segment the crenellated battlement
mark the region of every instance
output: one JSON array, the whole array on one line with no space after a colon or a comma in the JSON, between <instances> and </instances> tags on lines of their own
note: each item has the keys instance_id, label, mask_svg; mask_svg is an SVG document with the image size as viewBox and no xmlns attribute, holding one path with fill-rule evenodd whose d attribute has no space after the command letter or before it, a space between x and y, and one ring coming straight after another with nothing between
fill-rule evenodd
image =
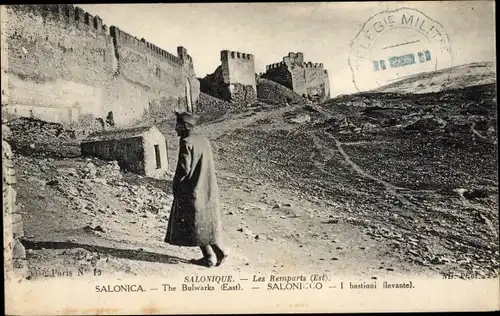
<instances>
[{"instance_id":1,"label":"crenellated battlement","mask_svg":"<svg viewBox=\"0 0 500 316\"><path fill-rule=\"evenodd\" d=\"M214 73L206 76L200 81L201 91L226 100L230 100L238 103L247 104L255 101L257 92L256 83L255 64L254 55L230 50L221 50L220 55L221 65L217 67Z\"/></svg>"},{"instance_id":2,"label":"crenellated battlement","mask_svg":"<svg viewBox=\"0 0 500 316\"><path fill-rule=\"evenodd\" d=\"M273 69L279 68L285 66L285 62L281 62L272 64L266 66L266 71Z\"/></svg>"},{"instance_id":3,"label":"crenellated battlement","mask_svg":"<svg viewBox=\"0 0 500 316\"><path fill-rule=\"evenodd\" d=\"M302 66L306 68L321 68L323 67L323 63L319 63L305 62L307 63L303 63Z\"/></svg>"},{"instance_id":4,"label":"crenellated battlement","mask_svg":"<svg viewBox=\"0 0 500 316\"><path fill-rule=\"evenodd\" d=\"M289 52L287 56L288 57L296 59L300 59L302 58L303 60L303 53L301 52Z\"/></svg>"},{"instance_id":5,"label":"crenellated battlement","mask_svg":"<svg viewBox=\"0 0 500 316\"><path fill-rule=\"evenodd\" d=\"M17 116L27 116L49 121L86 127L97 119L103 119L112 112L116 126L123 126L157 118L163 118L171 114L173 109L183 109L195 112L200 90L192 59L183 48L182 57L175 54L175 45L171 50L172 54L145 39L137 38L115 26L107 27L93 9L70 4L58 5L14 5L2 6L2 35L8 41L5 49L7 65L1 69L12 78L16 89L9 89L9 97L17 102L8 110ZM23 92L32 91L28 96ZM2 54L2 67L4 59Z\"/></svg>"},{"instance_id":6,"label":"crenellated battlement","mask_svg":"<svg viewBox=\"0 0 500 316\"><path fill-rule=\"evenodd\" d=\"M245 53L234 51L227 50L223 50L222 52L221 50L221 61L226 61L229 59L239 59L254 60L254 55L252 54Z\"/></svg>"},{"instance_id":7,"label":"crenellated battlement","mask_svg":"<svg viewBox=\"0 0 500 316\"><path fill-rule=\"evenodd\" d=\"M65 20L68 24L81 25L81 26L85 25L89 31L94 32L100 35L108 35L108 30L107 26L103 24L103 20L98 16L93 16L89 13L78 7L76 7L70 4L51 4L47 5L25 5L24 7L30 10L36 11L40 12L42 16L50 16L51 18Z\"/></svg>"},{"instance_id":8,"label":"crenellated battlement","mask_svg":"<svg viewBox=\"0 0 500 316\"><path fill-rule=\"evenodd\" d=\"M9 5L14 9L19 10L30 11L45 17L61 20L68 24L72 24L80 28L83 28L98 35L110 36L116 39L119 43L123 43L132 46L136 46L150 51L155 55L166 60L178 65L183 65L184 62L189 63L193 63L192 57L185 52L176 56L145 40L144 38L140 39L127 33L115 26L107 27L99 16L94 16L81 8L70 4L45 4L43 5ZM238 58L254 59L252 54L247 54L237 53Z\"/></svg>"},{"instance_id":9,"label":"crenellated battlement","mask_svg":"<svg viewBox=\"0 0 500 316\"><path fill-rule=\"evenodd\" d=\"M187 64L191 64L192 66L193 62L192 57L187 53L187 49L182 46L178 46L177 49L177 55L181 62L182 63Z\"/></svg>"},{"instance_id":10,"label":"crenellated battlement","mask_svg":"<svg viewBox=\"0 0 500 316\"><path fill-rule=\"evenodd\" d=\"M295 52L289 52L287 56L283 57L283 59L282 61L286 63L288 65L292 64L296 64L300 65L304 63L304 57L302 52L298 52L294 53Z\"/></svg>"},{"instance_id":11,"label":"crenellated battlement","mask_svg":"<svg viewBox=\"0 0 500 316\"><path fill-rule=\"evenodd\" d=\"M178 57L145 40L144 38L140 39L127 33L114 26L110 26L110 32L111 36L121 43L139 47L150 50L153 53L159 57L177 64L182 66L182 60Z\"/></svg>"},{"instance_id":12,"label":"crenellated battlement","mask_svg":"<svg viewBox=\"0 0 500 316\"><path fill-rule=\"evenodd\" d=\"M287 87L299 94L317 97L319 95L323 99L328 98L329 94L329 78L327 70L324 67L323 63L305 62L303 52L290 52L283 57L283 62L271 64L266 66L266 72L264 77Z\"/></svg>"},{"instance_id":13,"label":"crenellated battlement","mask_svg":"<svg viewBox=\"0 0 500 316\"><path fill-rule=\"evenodd\" d=\"M183 64L182 60L178 57L143 39L139 39L114 26L109 27L109 34L108 31L108 27L104 24L102 19L98 16L94 16L79 7L68 4L51 4L49 5L34 5L26 6L30 9L37 11L38 10L43 15L50 15L54 18L64 19L68 24L83 25L87 26L88 30L96 32L97 34L108 35L115 38L121 42L129 45L133 45L147 49L157 56L176 64L181 65ZM187 59L192 61L191 56Z\"/></svg>"},{"instance_id":14,"label":"crenellated battlement","mask_svg":"<svg viewBox=\"0 0 500 316\"><path fill-rule=\"evenodd\" d=\"M316 63L308 62L304 62L299 64L294 64L301 67L308 68L320 68L324 67L323 63ZM272 64L266 66L266 71L270 71L268 70L279 68L287 65L286 62L281 62Z\"/></svg>"}]
</instances>

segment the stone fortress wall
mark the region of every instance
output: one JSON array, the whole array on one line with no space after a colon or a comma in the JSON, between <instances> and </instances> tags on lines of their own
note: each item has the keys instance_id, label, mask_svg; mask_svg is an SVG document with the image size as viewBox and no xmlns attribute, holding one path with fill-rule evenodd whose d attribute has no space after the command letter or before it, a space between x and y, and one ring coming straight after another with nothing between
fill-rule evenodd
<instances>
[{"instance_id":1,"label":"stone fortress wall","mask_svg":"<svg viewBox=\"0 0 500 316\"><path fill-rule=\"evenodd\" d=\"M222 99L229 101L234 101L235 103L246 104L253 102L257 99L256 77L255 70L255 60L254 55L235 51L223 50L220 56L221 64L213 73L208 75L200 80L201 91Z\"/></svg>"},{"instance_id":2,"label":"stone fortress wall","mask_svg":"<svg viewBox=\"0 0 500 316\"><path fill-rule=\"evenodd\" d=\"M116 127L126 127L147 120L171 117L174 110L195 111L200 91L222 99L245 105L254 102L257 98L255 63L255 55L223 49L220 56L221 63L213 73L201 79L196 78L193 60L184 47L178 46L176 56L146 40L137 38L115 26L106 27L101 18L72 5L2 5L2 114L36 118L48 121L72 125L104 119L111 111ZM321 101L329 98L329 87L328 74L322 64L305 62L303 53L298 52L284 57L282 62L266 66L266 72L260 76L272 80L289 88L301 95Z\"/></svg>"},{"instance_id":3,"label":"stone fortress wall","mask_svg":"<svg viewBox=\"0 0 500 316\"><path fill-rule=\"evenodd\" d=\"M200 92L199 83L195 75L192 58L182 46L177 48L176 56L143 39L139 39L114 26L108 28L98 16L94 16L73 5L8 5L2 7L2 46L7 46L2 64L2 89L2 112L17 116L29 116L49 121L70 124L104 117L112 110L116 126L132 125L148 117L161 118L172 115L174 110L194 110Z\"/></svg>"},{"instance_id":4,"label":"stone fortress wall","mask_svg":"<svg viewBox=\"0 0 500 316\"><path fill-rule=\"evenodd\" d=\"M287 56L283 57L283 61L278 63L273 64L266 66L266 71L261 77L280 83L299 94L319 101L323 101L330 97L330 88L328 74L322 63L304 62L304 57L302 52L295 53L291 52Z\"/></svg>"}]
</instances>

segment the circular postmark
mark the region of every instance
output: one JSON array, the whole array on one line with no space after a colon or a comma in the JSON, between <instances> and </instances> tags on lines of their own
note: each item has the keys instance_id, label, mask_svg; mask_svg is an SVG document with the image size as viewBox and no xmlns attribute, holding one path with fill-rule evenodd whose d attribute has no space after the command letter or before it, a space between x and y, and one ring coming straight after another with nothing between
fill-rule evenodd
<instances>
[{"instance_id":1,"label":"circular postmark","mask_svg":"<svg viewBox=\"0 0 500 316\"><path fill-rule=\"evenodd\" d=\"M354 85L358 91L364 91L371 90L394 83L419 74L419 86L422 87L436 84L433 80L439 70L443 71L438 78L444 81L448 80L453 62L449 37L440 24L418 10L404 7L399 9L383 11L373 16L366 21L352 42L349 58L349 63L352 73Z\"/></svg>"}]
</instances>

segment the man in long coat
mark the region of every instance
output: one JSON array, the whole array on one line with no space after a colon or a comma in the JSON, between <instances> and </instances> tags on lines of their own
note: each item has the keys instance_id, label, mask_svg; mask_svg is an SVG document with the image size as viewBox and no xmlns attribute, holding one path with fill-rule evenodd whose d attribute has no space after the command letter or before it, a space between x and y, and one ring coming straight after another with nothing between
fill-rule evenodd
<instances>
[{"instance_id":1,"label":"man in long coat","mask_svg":"<svg viewBox=\"0 0 500 316\"><path fill-rule=\"evenodd\" d=\"M203 254L203 258L190 262L209 267L221 265L227 255L220 246L221 238L221 226L219 192L211 146L209 140L195 130L194 126L196 122L195 117L188 113L176 113L177 118L176 131L180 137L178 163L173 180L173 189L174 199L168 224L165 242L173 245L184 246L199 246Z\"/></svg>"}]
</instances>

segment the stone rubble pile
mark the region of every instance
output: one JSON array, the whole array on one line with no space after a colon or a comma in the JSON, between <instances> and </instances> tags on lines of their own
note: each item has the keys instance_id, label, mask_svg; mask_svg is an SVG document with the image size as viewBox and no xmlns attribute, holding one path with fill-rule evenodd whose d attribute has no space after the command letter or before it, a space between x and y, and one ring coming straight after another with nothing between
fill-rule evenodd
<instances>
[{"instance_id":1,"label":"stone rubble pile","mask_svg":"<svg viewBox=\"0 0 500 316\"><path fill-rule=\"evenodd\" d=\"M245 106L249 103L255 102L257 99L256 93L252 86L239 84L233 84L233 90L231 96L231 102L236 105L240 106Z\"/></svg>"},{"instance_id":2,"label":"stone rubble pile","mask_svg":"<svg viewBox=\"0 0 500 316\"><path fill-rule=\"evenodd\" d=\"M79 146L78 133L72 129L63 127L61 124L48 122L31 118L18 118L7 123L11 131L11 145L15 151L24 154L34 154L64 156L78 156L80 152Z\"/></svg>"},{"instance_id":3,"label":"stone rubble pile","mask_svg":"<svg viewBox=\"0 0 500 316\"><path fill-rule=\"evenodd\" d=\"M62 160L49 158L41 159L21 156L18 160L22 165L27 176L45 178L45 185L54 189L69 201L71 208L86 214L94 215L99 213L108 214L125 212L143 214L168 214L174 197L165 191L169 189L166 182L164 188L147 183L132 183L124 178L116 161L101 161L95 158L81 159L66 159ZM136 174L129 177L140 178Z\"/></svg>"},{"instance_id":4,"label":"stone rubble pile","mask_svg":"<svg viewBox=\"0 0 500 316\"><path fill-rule=\"evenodd\" d=\"M48 122L36 119L28 118L18 118L7 123L12 133L12 138L18 142L23 142L28 143L32 142L41 143L47 143L53 141L62 141L75 139L76 135L74 131L69 129L64 128L61 124Z\"/></svg>"},{"instance_id":5,"label":"stone rubble pile","mask_svg":"<svg viewBox=\"0 0 500 316\"><path fill-rule=\"evenodd\" d=\"M117 161L112 161L100 162L100 166L98 166L92 162L92 159L87 159L87 162L84 167L80 170L80 174L83 179L93 179L98 178L105 179L108 181L120 181L123 177L120 171L120 167Z\"/></svg>"},{"instance_id":6,"label":"stone rubble pile","mask_svg":"<svg viewBox=\"0 0 500 316\"><path fill-rule=\"evenodd\" d=\"M304 98L295 92L279 84L267 79L259 78L257 81L257 98L261 101L272 104L278 105L305 104L309 102Z\"/></svg>"},{"instance_id":7,"label":"stone rubble pile","mask_svg":"<svg viewBox=\"0 0 500 316\"><path fill-rule=\"evenodd\" d=\"M199 96L198 102L198 106L197 110L203 114L207 113L223 111L227 111L230 107L231 106L230 102L217 98L205 93L201 92Z\"/></svg>"},{"instance_id":8,"label":"stone rubble pile","mask_svg":"<svg viewBox=\"0 0 500 316\"><path fill-rule=\"evenodd\" d=\"M232 107L230 102L217 98L205 93L200 92L197 109L197 114L199 117L198 124L203 124L217 120L224 116Z\"/></svg>"}]
</instances>

